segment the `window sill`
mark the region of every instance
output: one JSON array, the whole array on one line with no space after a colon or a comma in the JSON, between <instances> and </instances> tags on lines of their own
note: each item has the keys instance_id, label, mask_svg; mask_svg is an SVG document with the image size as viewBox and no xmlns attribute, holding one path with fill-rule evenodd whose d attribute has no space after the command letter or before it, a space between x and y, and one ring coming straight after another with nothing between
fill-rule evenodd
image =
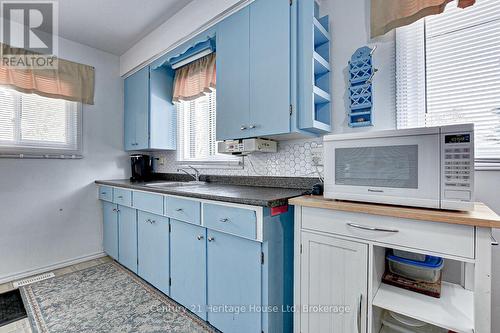
<instances>
[{"instance_id":1,"label":"window sill","mask_svg":"<svg viewBox=\"0 0 500 333\"><path fill-rule=\"evenodd\" d=\"M176 165L179 167L185 167L190 166L194 167L198 169L236 169L238 170L243 169L243 163L241 159L231 161L195 161L191 160L187 161L177 161Z\"/></svg>"}]
</instances>

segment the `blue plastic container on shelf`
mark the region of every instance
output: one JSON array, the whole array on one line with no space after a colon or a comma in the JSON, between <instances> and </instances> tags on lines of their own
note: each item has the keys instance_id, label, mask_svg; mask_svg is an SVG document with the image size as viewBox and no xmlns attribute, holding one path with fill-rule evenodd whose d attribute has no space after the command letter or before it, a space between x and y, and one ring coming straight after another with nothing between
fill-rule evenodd
<instances>
[{"instance_id":1,"label":"blue plastic container on shelf","mask_svg":"<svg viewBox=\"0 0 500 333\"><path fill-rule=\"evenodd\" d=\"M444 265L443 258L431 256L426 257L425 261L415 261L388 254L386 258L388 263L389 270L393 273L413 280L434 283L440 279L442 269Z\"/></svg>"}]
</instances>

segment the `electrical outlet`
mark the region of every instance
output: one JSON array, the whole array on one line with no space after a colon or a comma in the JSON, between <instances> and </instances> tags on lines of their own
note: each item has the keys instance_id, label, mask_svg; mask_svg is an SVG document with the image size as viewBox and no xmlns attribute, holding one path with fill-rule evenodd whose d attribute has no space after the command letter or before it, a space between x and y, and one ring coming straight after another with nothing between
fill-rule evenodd
<instances>
[{"instance_id":1,"label":"electrical outlet","mask_svg":"<svg viewBox=\"0 0 500 333\"><path fill-rule=\"evenodd\" d=\"M164 157L159 157L158 162L158 164L162 166L165 165L166 161L166 158Z\"/></svg>"},{"instance_id":2,"label":"electrical outlet","mask_svg":"<svg viewBox=\"0 0 500 333\"><path fill-rule=\"evenodd\" d=\"M315 166L323 166L323 147L314 147L316 148L311 148L311 156L312 164Z\"/></svg>"}]
</instances>

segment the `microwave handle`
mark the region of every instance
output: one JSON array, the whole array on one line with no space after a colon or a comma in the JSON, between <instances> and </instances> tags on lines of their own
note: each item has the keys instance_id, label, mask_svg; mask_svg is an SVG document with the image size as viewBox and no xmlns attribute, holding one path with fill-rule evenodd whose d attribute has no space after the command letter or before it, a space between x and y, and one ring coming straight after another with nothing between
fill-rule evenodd
<instances>
[{"instance_id":1,"label":"microwave handle","mask_svg":"<svg viewBox=\"0 0 500 333\"><path fill-rule=\"evenodd\" d=\"M396 233L400 231L396 229L391 229L381 228L366 226L350 222L348 222L347 225L354 228L365 230L374 231L385 232Z\"/></svg>"}]
</instances>

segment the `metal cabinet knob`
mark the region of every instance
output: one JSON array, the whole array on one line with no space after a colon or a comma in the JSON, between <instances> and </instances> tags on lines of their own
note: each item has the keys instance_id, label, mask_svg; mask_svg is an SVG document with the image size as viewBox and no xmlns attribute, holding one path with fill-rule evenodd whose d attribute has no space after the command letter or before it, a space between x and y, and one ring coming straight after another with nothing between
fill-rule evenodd
<instances>
[{"instance_id":1,"label":"metal cabinet knob","mask_svg":"<svg viewBox=\"0 0 500 333\"><path fill-rule=\"evenodd\" d=\"M222 218L218 221L225 223L225 222L229 222L231 220L228 218Z\"/></svg>"},{"instance_id":2,"label":"metal cabinet knob","mask_svg":"<svg viewBox=\"0 0 500 333\"><path fill-rule=\"evenodd\" d=\"M115 208L111 211L116 212L117 212L117 209Z\"/></svg>"},{"instance_id":3,"label":"metal cabinet knob","mask_svg":"<svg viewBox=\"0 0 500 333\"><path fill-rule=\"evenodd\" d=\"M257 127L254 123L254 125L249 126L250 129L255 129Z\"/></svg>"},{"instance_id":4,"label":"metal cabinet knob","mask_svg":"<svg viewBox=\"0 0 500 333\"><path fill-rule=\"evenodd\" d=\"M212 237L208 237L208 241L210 242L215 241L215 238L211 236Z\"/></svg>"},{"instance_id":5,"label":"metal cabinet knob","mask_svg":"<svg viewBox=\"0 0 500 333\"><path fill-rule=\"evenodd\" d=\"M120 199L123 199L123 196L119 196L116 198Z\"/></svg>"},{"instance_id":6,"label":"metal cabinet knob","mask_svg":"<svg viewBox=\"0 0 500 333\"><path fill-rule=\"evenodd\" d=\"M247 129L247 126L243 125L240 127L240 131L241 129L242 131Z\"/></svg>"},{"instance_id":7,"label":"metal cabinet knob","mask_svg":"<svg viewBox=\"0 0 500 333\"><path fill-rule=\"evenodd\" d=\"M180 212L184 211L183 210L182 208L178 208L176 209L175 210L175 211Z\"/></svg>"},{"instance_id":8,"label":"metal cabinet knob","mask_svg":"<svg viewBox=\"0 0 500 333\"><path fill-rule=\"evenodd\" d=\"M151 224L155 224L157 222L155 220L151 220L150 222Z\"/></svg>"},{"instance_id":9,"label":"metal cabinet knob","mask_svg":"<svg viewBox=\"0 0 500 333\"><path fill-rule=\"evenodd\" d=\"M102 195L106 195L106 192L101 192Z\"/></svg>"},{"instance_id":10,"label":"metal cabinet knob","mask_svg":"<svg viewBox=\"0 0 500 333\"><path fill-rule=\"evenodd\" d=\"M115 211L118 213L121 211L118 209Z\"/></svg>"},{"instance_id":11,"label":"metal cabinet knob","mask_svg":"<svg viewBox=\"0 0 500 333\"><path fill-rule=\"evenodd\" d=\"M198 234L197 239L200 240L204 239L204 236L200 235L199 236Z\"/></svg>"}]
</instances>

